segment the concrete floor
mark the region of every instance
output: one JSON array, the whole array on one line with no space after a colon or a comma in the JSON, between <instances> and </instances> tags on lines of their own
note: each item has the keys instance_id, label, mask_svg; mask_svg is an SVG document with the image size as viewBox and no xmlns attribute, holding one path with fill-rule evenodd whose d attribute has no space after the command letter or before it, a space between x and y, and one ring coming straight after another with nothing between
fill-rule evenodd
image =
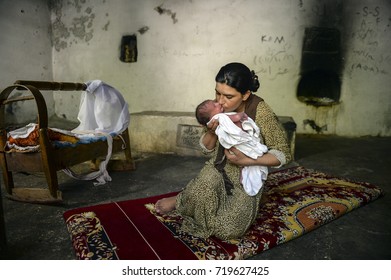
<instances>
[{"instance_id":1,"label":"concrete floor","mask_svg":"<svg viewBox=\"0 0 391 280\"><path fill-rule=\"evenodd\" d=\"M316 260L331 259L335 260L382 259L391 259L391 184L391 138L366 137L360 138L350 138L316 135L312 136L298 135L296 141L295 164L351 179L370 182L379 186L386 192L385 196L303 236L251 258L261 260ZM135 171L120 173L111 173L113 181L103 186L93 186L92 182L77 181L59 173L64 202L60 205L42 205L22 203L7 199L2 188L2 198L5 220L7 243L7 249L2 251L0 259L23 260L74 260L74 254L65 224L62 217L63 212L69 209L108 202L140 198L180 190L192 178L197 174L206 159L201 157L187 157L172 155L143 155L135 157L137 167ZM15 180L32 184L43 180L42 176L23 174L17 174Z\"/></svg>"}]
</instances>

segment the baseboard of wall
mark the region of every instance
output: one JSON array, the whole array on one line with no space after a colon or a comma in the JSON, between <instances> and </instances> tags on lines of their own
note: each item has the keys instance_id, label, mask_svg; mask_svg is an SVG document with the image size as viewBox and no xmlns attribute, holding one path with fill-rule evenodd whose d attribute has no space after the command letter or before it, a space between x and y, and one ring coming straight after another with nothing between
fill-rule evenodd
<instances>
[{"instance_id":1,"label":"baseboard of wall","mask_svg":"<svg viewBox=\"0 0 391 280\"><path fill-rule=\"evenodd\" d=\"M193 156L204 156L199 147L199 139L204 129L197 122L192 112L172 112L150 111L145 112L135 113L131 114L129 129L132 152L139 153L150 153L173 154ZM296 129L296 124L291 116L278 116L279 119L285 130L292 153L294 155Z\"/></svg>"}]
</instances>

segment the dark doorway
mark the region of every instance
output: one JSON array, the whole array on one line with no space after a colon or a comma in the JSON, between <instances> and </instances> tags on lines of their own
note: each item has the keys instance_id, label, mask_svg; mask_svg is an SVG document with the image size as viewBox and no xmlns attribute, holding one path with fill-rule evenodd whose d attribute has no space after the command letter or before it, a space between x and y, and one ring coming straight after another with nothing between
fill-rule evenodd
<instances>
[{"instance_id":1,"label":"dark doorway","mask_svg":"<svg viewBox=\"0 0 391 280\"><path fill-rule=\"evenodd\" d=\"M306 28L304 37L301 64L300 79L297 90L297 98L301 101L313 106L327 106L339 103L341 90L341 57L340 34L339 29L331 28L310 27L312 28Z\"/></svg>"}]
</instances>

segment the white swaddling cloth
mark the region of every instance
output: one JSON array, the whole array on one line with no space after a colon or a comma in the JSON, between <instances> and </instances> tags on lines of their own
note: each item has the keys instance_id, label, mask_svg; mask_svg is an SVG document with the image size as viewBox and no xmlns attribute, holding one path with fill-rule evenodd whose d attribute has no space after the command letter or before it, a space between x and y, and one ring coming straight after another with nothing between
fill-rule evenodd
<instances>
[{"instance_id":1,"label":"white swaddling cloth","mask_svg":"<svg viewBox=\"0 0 391 280\"><path fill-rule=\"evenodd\" d=\"M128 104L124 99L121 93L111 86L99 80L93 80L86 83L87 87L86 91L82 93L78 118L80 122L78 127L73 130L76 131L92 131L114 134L119 134L125 130L128 127L130 119Z\"/></svg>"},{"instance_id":2,"label":"white swaddling cloth","mask_svg":"<svg viewBox=\"0 0 391 280\"><path fill-rule=\"evenodd\" d=\"M260 130L253 120L249 118L241 123L242 129L233 123L233 121L229 118L228 114L236 114L234 113L220 113L213 116L212 120L215 119L219 121L219 124L215 132L218 137L220 143L224 148L229 149L233 146L251 158L255 159L268 151L268 149L266 145L261 144L259 136ZM252 196L256 195L263 186L263 184L267 177L268 173L268 168L265 166L245 166L242 170L242 177L241 181L245 191L248 195Z\"/></svg>"},{"instance_id":3,"label":"white swaddling cloth","mask_svg":"<svg viewBox=\"0 0 391 280\"><path fill-rule=\"evenodd\" d=\"M111 134L116 135L121 133L128 127L130 119L128 104L124 99L121 93L114 88L100 80L94 80L86 83L88 87L82 96L78 118L80 125L72 131L76 133L97 134L105 135L107 140L108 148L106 159L100 163L99 170L86 174L76 174L68 168L63 170L65 173L73 178L81 180L98 180L93 185L102 185L111 180L106 168L112 154L112 144L113 140Z\"/></svg>"}]
</instances>

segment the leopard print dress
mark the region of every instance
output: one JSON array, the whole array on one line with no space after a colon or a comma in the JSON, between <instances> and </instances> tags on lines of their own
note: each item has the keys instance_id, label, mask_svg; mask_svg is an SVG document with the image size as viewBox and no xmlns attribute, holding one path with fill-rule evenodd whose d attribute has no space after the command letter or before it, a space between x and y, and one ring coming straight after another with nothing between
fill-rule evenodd
<instances>
[{"instance_id":1,"label":"leopard print dress","mask_svg":"<svg viewBox=\"0 0 391 280\"><path fill-rule=\"evenodd\" d=\"M238 238L244 234L256 218L258 212L263 189L255 196L250 196L245 192L243 187L240 182L241 170L238 166L231 164L227 162L224 168L227 175L233 185L232 194L227 194L221 173L214 167L214 163L216 156L216 148L211 158L206 163L196 178L192 179L184 189L178 195L176 199L176 211L183 217L182 230L186 231L195 236L206 238L211 236L215 236L223 240ZM285 133L277 117L268 105L262 100L257 107L255 121L260 128L264 144L268 146L269 152L274 154L278 158L283 165L291 160L290 150L286 138Z\"/></svg>"}]
</instances>

